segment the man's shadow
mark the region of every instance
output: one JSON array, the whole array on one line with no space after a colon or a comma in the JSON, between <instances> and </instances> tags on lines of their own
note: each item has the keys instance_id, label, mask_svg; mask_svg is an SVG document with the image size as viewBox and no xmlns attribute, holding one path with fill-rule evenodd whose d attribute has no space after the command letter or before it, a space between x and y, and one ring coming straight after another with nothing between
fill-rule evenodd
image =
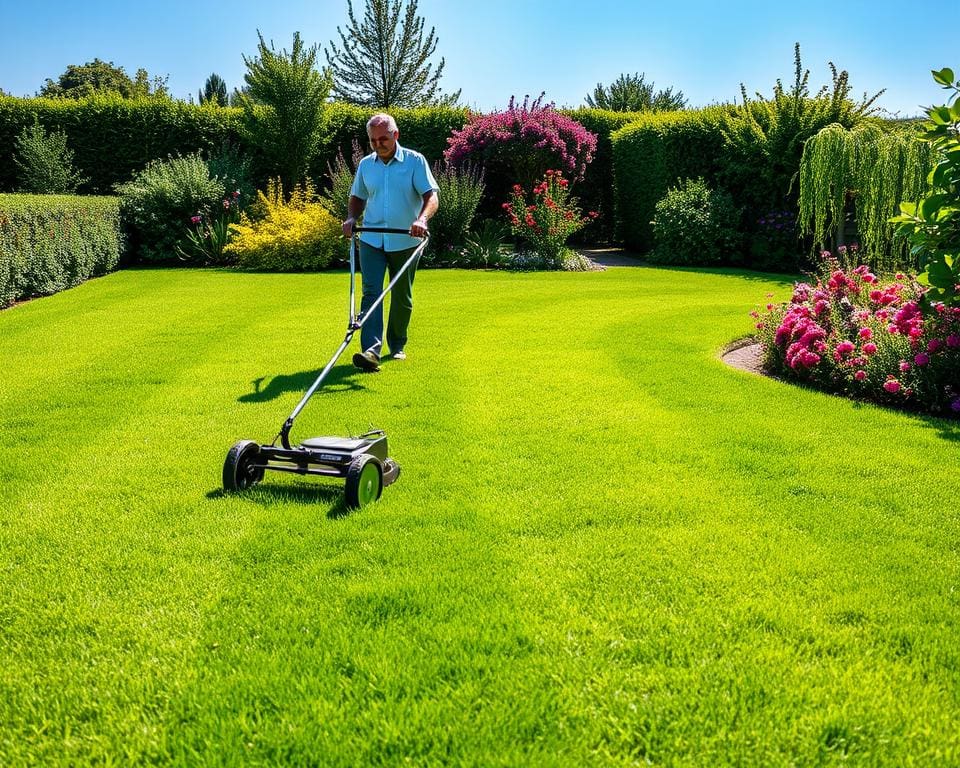
<instances>
[{"instance_id":1,"label":"man's shadow","mask_svg":"<svg viewBox=\"0 0 960 768\"><path fill-rule=\"evenodd\" d=\"M265 376L252 380L253 391L239 397L238 401L244 403L260 403L273 400L289 392L305 392L321 373L322 368L290 374L281 374L271 377ZM357 380L363 373L346 364L331 369L321 385L320 389L340 391L363 390L363 385Z\"/></svg>"}]
</instances>

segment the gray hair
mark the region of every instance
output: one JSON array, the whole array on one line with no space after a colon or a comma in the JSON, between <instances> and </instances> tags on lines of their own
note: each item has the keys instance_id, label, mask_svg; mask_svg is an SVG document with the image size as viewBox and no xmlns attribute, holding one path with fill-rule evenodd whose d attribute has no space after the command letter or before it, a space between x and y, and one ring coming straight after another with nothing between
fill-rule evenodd
<instances>
[{"instance_id":1,"label":"gray hair","mask_svg":"<svg viewBox=\"0 0 960 768\"><path fill-rule=\"evenodd\" d=\"M378 113L371 117L366 124L366 128L368 135L372 127L379 125L385 125L388 131L393 132L397 132L398 128L394 118L390 115L385 113Z\"/></svg>"}]
</instances>

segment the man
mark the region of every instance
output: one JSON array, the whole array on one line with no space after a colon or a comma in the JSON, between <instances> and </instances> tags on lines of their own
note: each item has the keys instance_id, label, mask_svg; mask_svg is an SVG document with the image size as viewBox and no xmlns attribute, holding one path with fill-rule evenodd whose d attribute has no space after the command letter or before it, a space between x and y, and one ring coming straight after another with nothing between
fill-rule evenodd
<instances>
[{"instance_id":1,"label":"man","mask_svg":"<svg viewBox=\"0 0 960 768\"><path fill-rule=\"evenodd\" d=\"M367 123L367 133L374 152L360 160L351 190L349 216L342 225L344 235L350 238L358 218L363 215L363 226L408 229L409 235L361 233L359 246L362 277L361 313L366 313L383 290L385 273L389 270L391 279L407 260L427 232L427 223L438 207L438 186L423 155L398 144L399 131L394 118L386 114L376 114ZM412 312L412 288L417 264L413 263L392 289L386 336L386 341L393 359L404 360L408 326ZM382 302L361 329L361 351L354 355L353 362L360 369L369 372L379 371L384 329Z\"/></svg>"}]
</instances>

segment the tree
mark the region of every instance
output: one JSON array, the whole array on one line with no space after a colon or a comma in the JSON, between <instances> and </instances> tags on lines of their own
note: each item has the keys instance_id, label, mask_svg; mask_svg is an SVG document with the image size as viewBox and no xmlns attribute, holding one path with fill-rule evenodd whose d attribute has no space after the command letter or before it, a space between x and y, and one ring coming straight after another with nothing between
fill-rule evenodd
<instances>
[{"instance_id":1,"label":"tree","mask_svg":"<svg viewBox=\"0 0 960 768\"><path fill-rule=\"evenodd\" d=\"M87 180L73 169L73 152L67 146L67 135L61 131L54 131L48 134L44 127L37 123L25 129L14 139L14 161L18 169L19 191L37 194L70 194L76 191L77 187Z\"/></svg>"},{"instance_id":2,"label":"tree","mask_svg":"<svg viewBox=\"0 0 960 768\"><path fill-rule=\"evenodd\" d=\"M133 81L122 68L96 58L82 65L69 65L56 82L48 78L38 94L45 97L78 99L99 93L116 93L125 98L169 97L165 78L153 77L152 82L145 68L138 69Z\"/></svg>"},{"instance_id":3,"label":"tree","mask_svg":"<svg viewBox=\"0 0 960 768\"><path fill-rule=\"evenodd\" d=\"M408 0L404 10L403 0L367 0L362 24L358 23L353 10L352 0L348 0L349 24L346 33L338 26L342 50L332 41L325 54L334 79L333 96L348 102L381 109L396 107L414 107L435 104L455 105L460 95L460 90L448 95L441 94L437 88L446 61L442 57L435 71L428 61L435 51L438 41L433 27L424 40L424 20L417 15L418 0Z\"/></svg>"},{"instance_id":4,"label":"tree","mask_svg":"<svg viewBox=\"0 0 960 768\"><path fill-rule=\"evenodd\" d=\"M242 127L247 139L261 150L279 172L284 189L292 190L305 176L311 160L316 153L321 135L322 107L330 92L331 82L329 73L316 70L317 46L305 47L299 32L295 32L291 51L275 52L272 44L268 47L259 31L258 57L242 57L249 71L244 77L248 90L238 98L243 111Z\"/></svg>"},{"instance_id":5,"label":"tree","mask_svg":"<svg viewBox=\"0 0 960 768\"><path fill-rule=\"evenodd\" d=\"M645 82L645 73L630 75L622 75L608 87L598 83L592 96L586 95L586 104L591 108L622 112L639 111L650 112L671 111L685 108L686 101L681 90L674 94L671 88L654 92L654 84Z\"/></svg>"},{"instance_id":6,"label":"tree","mask_svg":"<svg viewBox=\"0 0 960 768\"><path fill-rule=\"evenodd\" d=\"M207 79L203 89L198 92L199 103L212 102L221 106L225 106L229 105L226 82L217 74L213 72Z\"/></svg>"}]
</instances>

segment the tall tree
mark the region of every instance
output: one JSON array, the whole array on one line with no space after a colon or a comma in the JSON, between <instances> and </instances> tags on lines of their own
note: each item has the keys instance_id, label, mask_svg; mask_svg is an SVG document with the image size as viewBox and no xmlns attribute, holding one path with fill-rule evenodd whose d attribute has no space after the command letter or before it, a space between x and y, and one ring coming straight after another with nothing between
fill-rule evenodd
<instances>
[{"instance_id":1,"label":"tall tree","mask_svg":"<svg viewBox=\"0 0 960 768\"><path fill-rule=\"evenodd\" d=\"M334 79L333 96L348 102L383 109L395 107L413 107L431 104L456 104L461 91L446 95L439 92L439 82L445 63L442 57L435 71L428 60L435 52L438 40L433 27L424 39L424 19L417 15L417 0L390 0L366 0L363 22L358 24L351 0L347 0L349 24L345 33L338 25L337 29L342 45L340 49L332 40L325 54Z\"/></svg>"},{"instance_id":2,"label":"tall tree","mask_svg":"<svg viewBox=\"0 0 960 768\"><path fill-rule=\"evenodd\" d=\"M122 68L96 58L82 65L69 65L56 82L48 78L38 94L45 97L78 99L98 93L115 93L127 98L159 97L164 98L169 96L165 78L155 77L151 80L145 69L138 69L135 78L131 79Z\"/></svg>"},{"instance_id":3,"label":"tall tree","mask_svg":"<svg viewBox=\"0 0 960 768\"><path fill-rule=\"evenodd\" d=\"M323 105L329 94L331 85L330 74L316 69L317 45L305 47L299 32L295 32L291 51L276 52L272 44L268 47L259 31L258 57L242 56L248 70L245 76L247 91L238 97L243 110L242 127L247 138L264 153L279 173L285 189L289 191L306 175L310 162L316 153L320 140Z\"/></svg>"},{"instance_id":4,"label":"tall tree","mask_svg":"<svg viewBox=\"0 0 960 768\"><path fill-rule=\"evenodd\" d=\"M586 95L586 104L592 108L623 112L636 111L649 111L653 112L679 110L686 106L686 101L681 90L674 94L671 88L654 92L654 83L645 81L645 73L629 75L621 74L619 78L606 88L603 84L598 84L592 95Z\"/></svg>"},{"instance_id":5,"label":"tall tree","mask_svg":"<svg viewBox=\"0 0 960 768\"><path fill-rule=\"evenodd\" d=\"M213 72L207 79L202 90L198 92L199 103L212 102L221 106L225 106L229 105L226 82L217 74Z\"/></svg>"}]
</instances>

